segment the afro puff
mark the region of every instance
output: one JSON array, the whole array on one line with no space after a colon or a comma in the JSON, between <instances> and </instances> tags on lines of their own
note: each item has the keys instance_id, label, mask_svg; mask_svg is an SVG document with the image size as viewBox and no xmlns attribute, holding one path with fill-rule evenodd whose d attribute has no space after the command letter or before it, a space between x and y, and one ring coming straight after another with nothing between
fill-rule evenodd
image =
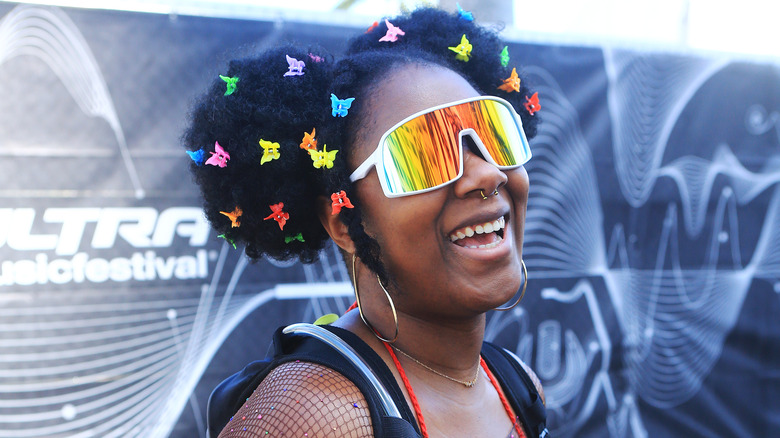
<instances>
[{"instance_id":1,"label":"afro puff","mask_svg":"<svg viewBox=\"0 0 780 438\"><path fill-rule=\"evenodd\" d=\"M216 78L206 93L196 102L182 140L192 157L191 170L203 196L206 217L218 233L229 241L244 243L246 255L255 260L267 256L280 260L298 257L303 262L313 262L329 238L317 217L316 200L344 190L349 197L353 192L347 160L360 128L362 102L372 91L372 87L397 67L411 64L438 65L459 73L482 94L496 95L510 102L521 117L528 138L535 136L538 119L524 108L522 98L531 94L522 80L519 92L507 92L498 88L512 72L512 67L503 65L501 53L504 46L495 32L437 9L423 8L406 15L386 19L371 30L352 39L343 58L335 62L327 55L312 56L309 50L292 46L275 48L245 59L231 61L224 75ZM346 225L362 262L386 281L387 277L381 260L379 244L363 230L360 205L339 211L339 218ZM347 100L352 107L340 109L348 117L336 117L337 111L330 106L332 98ZM472 45L467 62L453 50L465 39ZM320 161L316 168L314 158L321 156L326 144L332 160ZM396 41L387 41L388 22L395 29ZM308 150L315 144L305 145L312 137L317 141L316 154ZM221 156L216 143L225 151Z\"/></svg>"}]
</instances>

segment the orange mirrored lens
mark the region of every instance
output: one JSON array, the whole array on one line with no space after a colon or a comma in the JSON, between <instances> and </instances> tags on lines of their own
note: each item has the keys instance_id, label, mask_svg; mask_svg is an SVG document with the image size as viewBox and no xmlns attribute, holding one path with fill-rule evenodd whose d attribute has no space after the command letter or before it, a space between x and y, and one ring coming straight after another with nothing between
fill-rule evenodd
<instances>
[{"instance_id":1,"label":"orange mirrored lens","mask_svg":"<svg viewBox=\"0 0 780 438\"><path fill-rule=\"evenodd\" d=\"M437 187L455 179L459 176L461 159L460 134L464 129L473 129L485 147L486 151L498 166L516 166L524 163L531 154L513 110L495 100L477 100L435 110L416 117L404 123L385 137L383 152L385 182L390 192L397 194L414 192Z\"/></svg>"}]
</instances>

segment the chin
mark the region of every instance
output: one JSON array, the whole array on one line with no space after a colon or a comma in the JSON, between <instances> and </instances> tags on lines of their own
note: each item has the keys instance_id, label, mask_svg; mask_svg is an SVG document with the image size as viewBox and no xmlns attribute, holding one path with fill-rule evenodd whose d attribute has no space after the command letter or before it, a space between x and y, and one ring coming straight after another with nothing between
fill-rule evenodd
<instances>
[{"instance_id":1,"label":"chin","mask_svg":"<svg viewBox=\"0 0 780 438\"><path fill-rule=\"evenodd\" d=\"M523 284L522 269L518 262L517 270L507 275L495 276L490 284L486 284L482 291L488 292L489 309L493 309L497 307L503 307L508 304L512 303Z\"/></svg>"}]
</instances>

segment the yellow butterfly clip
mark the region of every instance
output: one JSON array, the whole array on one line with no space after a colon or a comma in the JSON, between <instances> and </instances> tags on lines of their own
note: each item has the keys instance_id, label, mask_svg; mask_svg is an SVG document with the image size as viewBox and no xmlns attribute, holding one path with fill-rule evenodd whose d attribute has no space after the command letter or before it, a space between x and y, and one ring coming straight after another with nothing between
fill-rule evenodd
<instances>
[{"instance_id":1,"label":"yellow butterfly clip","mask_svg":"<svg viewBox=\"0 0 780 438\"><path fill-rule=\"evenodd\" d=\"M272 160L280 158L280 154L279 149L280 145L276 142L272 142L261 139L260 138L259 143L264 151L260 163L261 165Z\"/></svg>"},{"instance_id":2,"label":"yellow butterfly clip","mask_svg":"<svg viewBox=\"0 0 780 438\"><path fill-rule=\"evenodd\" d=\"M456 53L456 59L466 62L469 60L473 46L472 45L467 38L465 34L463 34L461 41L459 45L454 47L447 47Z\"/></svg>"},{"instance_id":3,"label":"yellow butterfly clip","mask_svg":"<svg viewBox=\"0 0 780 438\"><path fill-rule=\"evenodd\" d=\"M329 169L333 167L333 162L338 151L339 150L327 151L326 148L327 145L323 145L323 151L311 150L310 155L313 161L313 166L316 168L322 168L323 166Z\"/></svg>"}]
</instances>

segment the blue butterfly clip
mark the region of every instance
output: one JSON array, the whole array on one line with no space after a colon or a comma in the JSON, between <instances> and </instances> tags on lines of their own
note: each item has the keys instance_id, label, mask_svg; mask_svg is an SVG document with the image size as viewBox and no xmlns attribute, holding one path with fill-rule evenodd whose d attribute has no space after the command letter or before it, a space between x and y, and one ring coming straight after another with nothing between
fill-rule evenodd
<instances>
[{"instance_id":1,"label":"blue butterfly clip","mask_svg":"<svg viewBox=\"0 0 780 438\"><path fill-rule=\"evenodd\" d=\"M200 149L195 151L191 151L187 150L186 152L195 163L195 164L199 166L203 165L203 164L205 160L205 151L202 149Z\"/></svg>"},{"instance_id":2,"label":"blue butterfly clip","mask_svg":"<svg viewBox=\"0 0 780 438\"><path fill-rule=\"evenodd\" d=\"M331 95L332 107L332 117L344 117L347 115L352 103L356 98L339 99L336 95L332 93Z\"/></svg>"},{"instance_id":3,"label":"blue butterfly clip","mask_svg":"<svg viewBox=\"0 0 780 438\"><path fill-rule=\"evenodd\" d=\"M460 5L457 2L456 4L458 11L458 18L464 21L473 21L474 19L472 12L463 10Z\"/></svg>"}]
</instances>

